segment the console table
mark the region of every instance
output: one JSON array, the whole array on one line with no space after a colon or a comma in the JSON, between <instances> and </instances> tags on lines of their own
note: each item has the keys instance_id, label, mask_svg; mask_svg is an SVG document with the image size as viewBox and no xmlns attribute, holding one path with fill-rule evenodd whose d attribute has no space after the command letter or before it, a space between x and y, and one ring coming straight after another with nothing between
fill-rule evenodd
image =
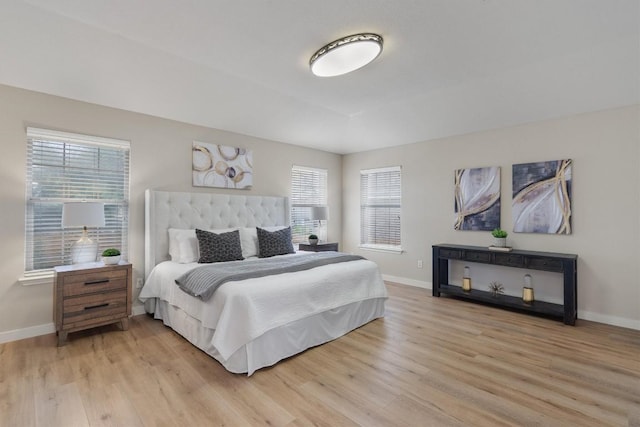
<instances>
[{"instance_id":1,"label":"console table","mask_svg":"<svg viewBox=\"0 0 640 427\"><path fill-rule=\"evenodd\" d=\"M577 255L519 250L507 252L489 250L485 247L440 244L432 246L433 268L433 297L439 297L442 293L473 301L477 301L510 308L562 318L565 324L574 326L577 315ZM469 292L463 291L461 287L449 284L449 260L456 260L508 267L512 267L561 273L564 279L564 304L557 304L536 300L531 303L525 303L518 297L503 295L493 296L490 292L473 289Z\"/></svg>"}]
</instances>

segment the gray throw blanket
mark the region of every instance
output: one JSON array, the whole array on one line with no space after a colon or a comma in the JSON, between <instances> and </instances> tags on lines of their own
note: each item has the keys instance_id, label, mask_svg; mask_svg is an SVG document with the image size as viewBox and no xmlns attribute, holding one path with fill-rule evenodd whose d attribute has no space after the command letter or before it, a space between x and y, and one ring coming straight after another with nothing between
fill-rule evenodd
<instances>
[{"instance_id":1,"label":"gray throw blanket","mask_svg":"<svg viewBox=\"0 0 640 427\"><path fill-rule=\"evenodd\" d=\"M176 284L184 291L189 294L200 298L205 301L209 299L219 286L229 281L236 281L279 274L306 270L325 265L364 259L360 256L334 252L320 252L288 257L278 257L244 261L235 261L210 264L198 267L182 275L175 280Z\"/></svg>"}]
</instances>

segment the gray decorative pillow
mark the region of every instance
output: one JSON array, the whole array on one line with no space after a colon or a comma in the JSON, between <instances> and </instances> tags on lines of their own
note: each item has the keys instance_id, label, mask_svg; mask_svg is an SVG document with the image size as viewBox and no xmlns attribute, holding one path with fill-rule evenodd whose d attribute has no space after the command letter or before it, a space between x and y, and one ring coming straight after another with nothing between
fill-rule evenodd
<instances>
[{"instance_id":1,"label":"gray decorative pillow","mask_svg":"<svg viewBox=\"0 0 640 427\"><path fill-rule=\"evenodd\" d=\"M200 256L198 263L208 263L243 260L239 230L218 234L198 229L196 229L196 236L198 241Z\"/></svg>"},{"instance_id":2,"label":"gray decorative pillow","mask_svg":"<svg viewBox=\"0 0 640 427\"><path fill-rule=\"evenodd\" d=\"M260 258L264 258L279 255L294 253L291 234L291 228L289 227L277 231L271 232L256 226L257 230L259 250L258 255Z\"/></svg>"}]
</instances>

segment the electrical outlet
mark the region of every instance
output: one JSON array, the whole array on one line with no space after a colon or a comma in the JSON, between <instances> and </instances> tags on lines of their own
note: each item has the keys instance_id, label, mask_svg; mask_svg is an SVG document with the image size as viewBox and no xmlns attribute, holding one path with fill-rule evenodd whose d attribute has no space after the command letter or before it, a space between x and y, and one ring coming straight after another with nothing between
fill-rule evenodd
<instances>
[{"instance_id":1,"label":"electrical outlet","mask_svg":"<svg viewBox=\"0 0 640 427\"><path fill-rule=\"evenodd\" d=\"M422 260L418 260L417 263L417 268L422 269L423 267L423 262Z\"/></svg>"},{"instance_id":2,"label":"electrical outlet","mask_svg":"<svg viewBox=\"0 0 640 427\"><path fill-rule=\"evenodd\" d=\"M139 289L143 287L143 280L142 278L138 278L136 282L136 288Z\"/></svg>"}]
</instances>

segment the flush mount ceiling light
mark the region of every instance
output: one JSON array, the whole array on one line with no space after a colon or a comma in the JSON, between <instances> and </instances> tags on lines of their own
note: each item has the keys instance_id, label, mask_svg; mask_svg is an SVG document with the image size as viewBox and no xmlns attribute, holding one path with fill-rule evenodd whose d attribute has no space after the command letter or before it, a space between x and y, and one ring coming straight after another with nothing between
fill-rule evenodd
<instances>
[{"instance_id":1,"label":"flush mount ceiling light","mask_svg":"<svg viewBox=\"0 0 640 427\"><path fill-rule=\"evenodd\" d=\"M368 64L378 57L382 50L383 44L383 38L379 35L371 33L362 33L351 35L331 42L320 49L312 56L309 63L311 70L316 76L327 77L342 75L358 69Z\"/></svg>"}]
</instances>

